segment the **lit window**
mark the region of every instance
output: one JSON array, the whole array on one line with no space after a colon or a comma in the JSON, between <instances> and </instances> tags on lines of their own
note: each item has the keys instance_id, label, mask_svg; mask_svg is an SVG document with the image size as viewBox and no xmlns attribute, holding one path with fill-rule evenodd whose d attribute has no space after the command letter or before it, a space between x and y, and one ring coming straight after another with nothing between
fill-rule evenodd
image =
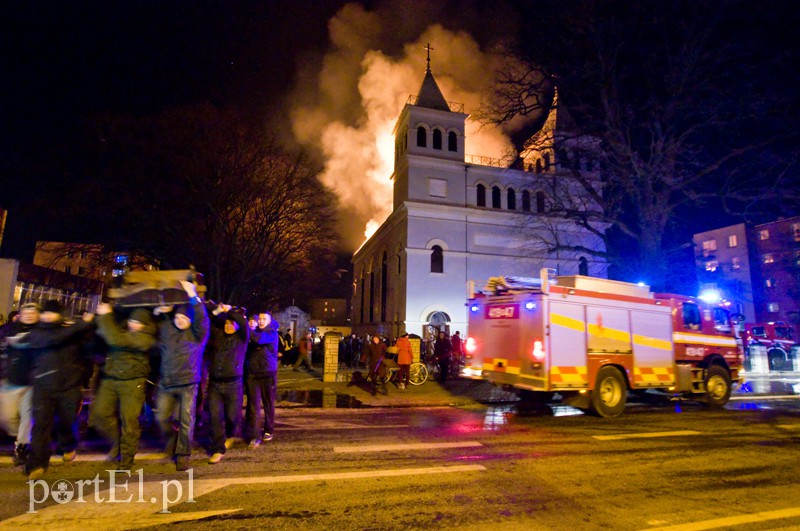
<instances>
[{"instance_id":1,"label":"lit window","mask_svg":"<svg viewBox=\"0 0 800 531\"><path fill-rule=\"evenodd\" d=\"M707 240L702 242L703 256L706 257L711 255L716 249L716 240L712 239L713 240Z\"/></svg>"},{"instance_id":2,"label":"lit window","mask_svg":"<svg viewBox=\"0 0 800 531\"><path fill-rule=\"evenodd\" d=\"M731 264L731 269L733 270L737 270L741 268L741 261L739 257L732 257Z\"/></svg>"},{"instance_id":3,"label":"lit window","mask_svg":"<svg viewBox=\"0 0 800 531\"><path fill-rule=\"evenodd\" d=\"M759 240L767 240L771 237L770 236L769 230L765 229L761 229L758 233Z\"/></svg>"},{"instance_id":4,"label":"lit window","mask_svg":"<svg viewBox=\"0 0 800 531\"><path fill-rule=\"evenodd\" d=\"M738 240L737 235L729 235L728 238L728 246L729 248L733 248L738 246Z\"/></svg>"},{"instance_id":5,"label":"lit window","mask_svg":"<svg viewBox=\"0 0 800 531\"><path fill-rule=\"evenodd\" d=\"M713 272L717 270L718 266L718 261L715 260L705 261L705 270L711 272Z\"/></svg>"},{"instance_id":6,"label":"lit window","mask_svg":"<svg viewBox=\"0 0 800 531\"><path fill-rule=\"evenodd\" d=\"M772 313L776 313L780 311L779 303L775 302L769 302L767 306L768 312Z\"/></svg>"},{"instance_id":7,"label":"lit window","mask_svg":"<svg viewBox=\"0 0 800 531\"><path fill-rule=\"evenodd\" d=\"M774 257L771 253L767 253L762 256L762 263L767 264L775 263L774 262Z\"/></svg>"},{"instance_id":8,"label":"lit window","mask_svg":"<svg viewBox=\"0 0 800 531\"><path fill-rule=\"evenodd\" d=\"M776 287L776 281L775 279L770 277L765 279L765 287L769 288L773 288Z\"/></svg>"}]
</instances>

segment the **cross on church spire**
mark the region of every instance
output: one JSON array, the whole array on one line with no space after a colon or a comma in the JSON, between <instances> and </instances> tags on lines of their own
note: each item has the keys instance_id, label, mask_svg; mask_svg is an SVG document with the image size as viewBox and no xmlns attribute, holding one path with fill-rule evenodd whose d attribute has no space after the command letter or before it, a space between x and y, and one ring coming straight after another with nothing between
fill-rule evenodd
<instances>
[{"instance_id":1,"label":"cross on church spire","mask_svg":"<svg viewBox=\"0 0 800 531\"><path fill-rule=\"evenodd\" d=\"M426 72L430 72L430 52L434 50L430 45L428 42L424 48L427 50L427 63Z\"/></svg>"}]
</instances>

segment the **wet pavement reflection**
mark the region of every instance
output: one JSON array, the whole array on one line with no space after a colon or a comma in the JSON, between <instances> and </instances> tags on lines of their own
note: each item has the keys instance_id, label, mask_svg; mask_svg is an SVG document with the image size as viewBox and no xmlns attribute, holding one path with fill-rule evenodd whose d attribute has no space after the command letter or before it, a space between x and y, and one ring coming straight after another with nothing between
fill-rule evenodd
<instances>
[{"instance_id":1,"label":"wet pavement reflection","mask_svg":"<svg viewBox=\"0 0 800 531\"><path fill-rule=\"evenodd\" d=\"M290 390L280 391L277 396L277 403L280 407L335 408L350 409L366 407L361 401L350 395L340 394L330 390L324 389L322 390Z\"/></svg>"}]
</instances>

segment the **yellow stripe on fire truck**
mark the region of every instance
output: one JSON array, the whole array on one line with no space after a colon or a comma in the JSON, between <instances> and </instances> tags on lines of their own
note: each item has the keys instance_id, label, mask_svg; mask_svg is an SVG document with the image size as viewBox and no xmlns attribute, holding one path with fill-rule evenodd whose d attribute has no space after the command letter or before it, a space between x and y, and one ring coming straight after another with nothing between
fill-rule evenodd
<instances>
[{"instance_id":1,"label":"yellow stripe on fire truck","mask_svg":"<svg viewBox=\"0 0 800 531\"><path fill-rule=\"evenodd\" d=\"M735 347L737 346L735 338L717 336L691 333L675 332L673 336L675 343L686 344L699 344L712 346Z\"/></svg>"},{"instance_id":2,"label":"yellow stripe on fire truck","mask_svg":"<svg viewBox=\"0 0 800 531\"><path fill-rule=\"evenodd\" d=\"M651 337L634 334L634 344L644 347L648 347L660 350L670 351L671 352L673 348L672 343L668 340L659 339Z\"/></svg>"},{"instance_id":3,"label":"yellow stripe on fire truck","mask_svg":"<svg viewBox=\"0 0 800 531\"><path fill-rule=\"evenodd\" d=\"M670 384L674 383L674 372L672 367L634 367L634 383L655 383Z\"/></svg>"},{"instance_id":4,"label":"yellow stripe on fire truck","mask_svg":"<svg viewBox=\"0 0 800 531\"><path fill-rule=\"evenodd\" d=\"M561 383L568 384L586 384L588 381L587 375L588 371L586 366L553 366L550 371L551 383L554 385Z\"/></svg>"},{"instance_id":5,"label":"yellow stripe on fire truck","mask_svg":"<svg viewBox=\"0 0 800 531\"><path fill-rule=\"evenodd\" d=\"M628 332L621 330L589 323L587 327L589 335L606 338L620 342L626 343L630 343L630 336Z\"/></svg>"},{"instance_id":6,"label":"yellow stripe on fire truck","mask_svg":"<svg viewBox=\"0 0 800 531\"><path fill-rule=\"evenodd\" d=\"M520 374L520 369L519 362L512 360L510 364L508 359L496 358L490 358L492 359L485 360L483 366L483 370L487 371L502 372L509 374Z\"/></svg>"},{"instance_id":7,"label":"yellow stripe on fire truck","mask_svg":"<svg viewBox=\"0 0 800 531\"><path fill-rule=\"evenodd\" d=\"M555 325L574 330L583 332L585 329L585 322L582 320L576 319L559 314L555 313L550 313L550 319L551 325Z\"/></svg>"}]
</instances>

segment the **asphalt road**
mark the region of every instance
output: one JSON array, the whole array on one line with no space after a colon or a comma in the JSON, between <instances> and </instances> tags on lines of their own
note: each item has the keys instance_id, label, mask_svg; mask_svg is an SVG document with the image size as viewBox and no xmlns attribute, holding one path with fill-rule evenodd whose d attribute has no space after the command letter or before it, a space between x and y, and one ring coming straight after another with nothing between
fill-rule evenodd
<instances>
[{"instance_id":1,"label":"asphalt road","mask_svg":"<svg viewBox=\"0 0 800 531\"><path fill-rule=\"evenodd\" d=\"M219 465L208 465L203 450L196 451L191 475L175 472L173 465L155 458L153 445L144 450L131 479L119 475L113 503L101 451L94 456L83 453L76 462L64 464L55 459L43 483L31 487L17 469L5 464L0 469L0 528L111 529L156 528L171 524L170 529L249 529L267 526L280 529L398 529L421 528L502 529L735 529L800 529L800 399L755 398L732 401L725 410L714 411L690 402L630 405L623 416L612 420L589 417L561 405L522 413L515 406L354 409L280 408L275 439L253 452L237 445ZM79 482L96 478L103 483L85 483L79 493ZM69 502L55 503L55 498L72 494Z\"/></svg>"}]
</instances>

